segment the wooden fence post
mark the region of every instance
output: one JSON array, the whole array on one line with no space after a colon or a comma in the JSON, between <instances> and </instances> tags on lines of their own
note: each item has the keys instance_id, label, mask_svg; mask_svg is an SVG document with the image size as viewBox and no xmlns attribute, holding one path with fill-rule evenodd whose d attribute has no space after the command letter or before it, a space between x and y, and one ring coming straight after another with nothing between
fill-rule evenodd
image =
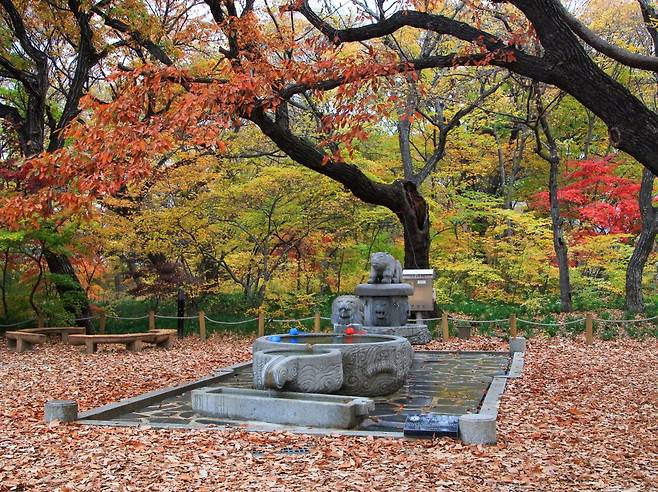
<instances>
[{"instance_id":1,"label":"wooden fence post","mask_svg":"<svg viewBox=\"0 0 658 492\"><path fill-rule=\"evenodd\" d=\"M509 322L509 326L510 336L513 337L517 337L518 332L517 331L517 321L516 314L512 314L510 317Z\"/></svg>"},{"instance_id":2,"label":"wooden fence post","mask_svg":"<svg viewBox=\"0 0 658 492\"><path fill-rule=\"evenodd\" d=\"M316 312L315 314L314 323L314 333L319 333L320 331L320 325L321 321L320 312Z\"/></svg>"},{"instance_id":3,"label":"wooden fence post","mask_svg":"<svg viewBox=\"0 0 658 492\"><path fill-rule=\"evenodd\" d=\"M151 310L148 314L148 324L149 330L155 330L155 312Z\"/></svg>"},{"instance_id":4,"label":"wooden fence post","mask_svg":"<svg viewBox=\"0 0 658 492\"><path fill-rule=\"evenodd\" d=\"M202 309L198 314L199 318L199 335L202 340L206 340L206 332L205 313Z\"/></svg>"},{"instance_id":5,"label":"wooden fence post","mask_svg":"<svg viewBox=\"0 0 658 492\"><path fill-rule=\"evenodd\" d=\"M448 341L449 337L448 316L448 315L445 311L442 315L441 323L442 331L442 335L443 341Z\"/></svg>"},{"instance_id":6,"label":"wooden fence post","mask_svg":"<svg viewBox=\"0 0 658 492\"><path fill-rule=\"evenodd\" d=\"M99 334L103 334L105 333L106 325L106 321L107 319L105 310L102 310L100 314L99 323Z\"/></svg>"},{"instance_id":7,"label":"wooden fence post","mask_svg":"<svg viewBox=\"0 0 658 492\"><path fill-rule=\"evenodd\" d=\"M585 334L586 344L589 345L593 344L593 319L591 314L587 314L586 316L585 325Z\"/></svg>"},{"instance_id":8,"label":"wooden fence post","mask_svg":"<svg viewBox=\"0 0 658 492\"><path fill-rule=\"evenodd\" d=\"M260 337L264 336L265 332L265 315L263 307L259 308L258 321L258 337Z\"/></svg>"}]
</instances>

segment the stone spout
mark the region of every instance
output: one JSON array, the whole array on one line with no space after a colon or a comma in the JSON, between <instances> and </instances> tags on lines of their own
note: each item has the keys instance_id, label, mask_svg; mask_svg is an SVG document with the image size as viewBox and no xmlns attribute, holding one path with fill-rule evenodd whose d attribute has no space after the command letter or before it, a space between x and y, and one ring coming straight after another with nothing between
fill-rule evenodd
<instances>
[{"instance_id":1,"label":"stone spout","mask_svg":"<svg viewBox=\"0 0 658 492\"><path fill-rule=\"evenodd\" d=\"M262 367L260 380L263 381L265 387L280 390L284 387L287 382L293 379L296 375L296 371L297 361L295 357L291 357L280 355L272 358Z\"/></svg>"}]
</instances>

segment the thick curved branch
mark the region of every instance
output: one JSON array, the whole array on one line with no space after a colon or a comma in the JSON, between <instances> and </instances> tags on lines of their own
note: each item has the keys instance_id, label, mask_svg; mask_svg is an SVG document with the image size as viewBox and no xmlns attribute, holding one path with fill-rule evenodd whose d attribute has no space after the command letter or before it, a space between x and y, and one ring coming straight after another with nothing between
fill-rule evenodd
<instances>
[{"instance_id":1,"label":"thick curved branch","mask_svg":"<svg viewBox=\"0 0 658 492\"><path fill-rule=\"evenodd\" d=\"M130 26L119 20L111 17L96 6L93 6L90 10L101 17L106 25L118 31L128 35L131 38L140 46L147 50L152 56L167 66L173 65L173 61L171 59L161 47L149 39L145 37L139 32L131 29Z\"/></svg>"},{"instance_id":2,"label":"thick curved branch","mask_svg":"<svg viewBox=\"0 0 658 492\"><path fill-rule=\"evenodd\" d=\"M658 57L633 53L612 44L602 38L592 31L575 17L569 13L565 7L559 2L555 3L560 9L564 19L575 34L586 43L599 52L627 66L635 68L653 71L658 71ZM642 0L640 1L642 6Z\"/></svg>"},{"instance_id":3,"label":"thick curved branch","mask_svg":"<svg viewBox=\"0 0 658 492\"><path fill-rule=\"evenodd\" d=\"M32 43L28 34L22 17L11 0L0 0L0 4L4 9L7 15L7 18L16 37L25 53L36 63L44 63L46 59L46 54L40 50Z\"/></svg>"},{"instance_id":4,"label":"thick curved branch","mask_svg":"<svg viewBox=\"0 0 658 492\"><path fill-rule=\"evenodd\" d=\"M505 60L489 59L487 54L458 55L453 53L446 55L437 55L414 59L389 67L384 75L389 75L433 68L448 68L460 66L470 66L479 65L486 62L493 65L505 68L510 64ZM368 73L361 76L348 79L342 76L331 79L322 80L315 83L301 83L291 84L279 91L278 96L285 101L295 95L311 90L328 91L343 85L374 77L377 73ZM551 73L548 66L544 66L539 58L538 63L525 65L529 73L535 74L539 79L549 78Z\"/></svg>"},{"instance_id":5,"label":"thick curved branch","mask_svg":"<svg viewBox=\"0 0 658 492\"><path fill-rule=\"evenodd\" d=\"M652 39L654 47L654 56L658 58L658 5L648 0L637 0L640 5L640 7L644 22L647 30Z\"/></svg>"},{"instance_id":6,"label":"thick curved branch","mask_svg":"<svg viewBox=\"0 0 658 492\"><path fill-rule=\"evenodd\" d=\"M17 108L7 105L0 103L0 119L3 119L9 122L12 126L19 127L22 123L22 119L20 113Z\"/></svg>"},{"instance_id":7,"label":"thick curved branch","mask_svg":"<svg viewBox=\"0 0 658 492\"><path fill-rule=\"evenodd\" d=\"M475 43L485 48L489 52L489 56L482 56L480 62L503 67L525 76L546 82L551 83L553 78L551 72L552 68L541 58L527 54L522 51L487 32L473 27L468 24L440 15L436 15L423 12L405 10L396 12L390 17L375 23L354 28L336 29L320 18L310 7L306 0L299 5L295 7L310 23L329 38L334 44L339 45L343 43L369 40L392 34L405 26L417 28L451 36L470 43ZM413 62L416 69L431 68L437 66L433 57L423 57ZM423 60L433 59L428 65L424 65ZM467 64L454 61L453 65Z\"/></svg>"},{"instance_id":8,"label":"thick curved branch","mask_svg":"<svg viewBox=\"0 0 658 492\"><path fill-rule=\"evenodd\" d=\"M247 118L257 125L265 135L271 139L277 146L281 150L298 163L329 178L340 183L348 189L358 198L368 203L385 206L394 212L400 208L400 203L397 197L397 187L393 184L378 183L370 179L355 165L333 161L328 156L309 141L295 135L288 129L276 124L261 108L256 108Z\"/></svg>"},{"instance_id":9,"label":"thick curved branch","mask_svg":"<svg viewBox=\"0 0 658 492\"><path fill-rule=\"evenodd\" d=\"M19 81L25 86L26 90L34 92L37 82L33 74L16 68L11 62L4 57L0 56L0 67L5 68L0 74L0 76L13 79Z\"/></svg>"},{"instance_id":10,"label":"thick curved branch","mask_svg":"<svg viewBox=\"0 0 658 492\"><path fill-rule=\"evenodd\" d=\"M93 33L89 23L90 19L90 15L80 9L80 3L76 0L69 0L68 5L75 17L80 34L80 40L78 44L78 52L76 58L76 66L74 74L69 87L63 112L50 139L48 150L53 151L62 146L64 140L62 133L63 128L78 114L78 110L80 100L84 92L85 86L89 79L89 75L92 65L95 63L97 54L93 44Z\"/></svg>"}]
</instances>

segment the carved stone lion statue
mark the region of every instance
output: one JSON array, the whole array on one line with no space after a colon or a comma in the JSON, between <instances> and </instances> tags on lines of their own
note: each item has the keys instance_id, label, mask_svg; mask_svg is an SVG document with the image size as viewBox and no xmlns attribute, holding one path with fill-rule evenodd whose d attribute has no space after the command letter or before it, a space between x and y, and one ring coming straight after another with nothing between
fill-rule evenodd
<instances>
[{"instance_id":1,"label":"carved stone lion statue","mask_svg":"<svg viewBox=\"0 0 658 492\"><path fill-rule=\"evenodd\" d=\"M343 295L337 297L332 304L332 324L337 325L359 324L363 323L363 312L364 308L361 301L357 296L351 295Z\"/></svg>"},{"instance_id":2,"label":"carved stone lion statue","mask_svg":"<svg viewBox=\"0 0 658 492\"><path fill-rule=\"evenodd\" d=\"M375 284L379 283L383 284L400 283L402 282L402 268L400 262L391 255L383 252L372 253L370 262L371 266L370 274L368 282L370 284Z\"/></svg>"}]
</instances>

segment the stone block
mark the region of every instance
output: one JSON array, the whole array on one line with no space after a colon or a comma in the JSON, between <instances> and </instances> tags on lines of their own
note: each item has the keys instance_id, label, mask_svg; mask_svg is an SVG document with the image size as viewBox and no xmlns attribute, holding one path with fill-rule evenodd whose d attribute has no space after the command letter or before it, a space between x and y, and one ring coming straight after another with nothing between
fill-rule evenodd
<instances>
[{"instance_id":1,"label":"stone block","mask_svg":"<svg viewBox=\"0 0 658 492\"><path fill-rule=\"evenodd\" d=\"M245 420L288 425L345 429L355 428L374 408L374 402L370 399L358 397L304 393L282 392L271 390L257 390L238 388L217 387L192 390L192 404L194 411L203 415L234 420Z\"/></svg>"},{"instance_id":2,"label":"stone block","mask_svg":"<svg viewBox=\"0 0 658 492\"><path fill-rule=\"evenodd\" d=\"M426 438L445 437L458 438L459 417L455 415L444 415L433 413L427 414L419 414L409 415L406 420L404 425L403 432L405 437Z\"/></svg>"},{"instance_id":3,"label":"stone block","mask_svg":"<svg viewBox=\"0 0 658 492\"><path fill-rule=\"evenodd\" d=\"M468 444L494 444L497 442L496 429L496 416L493 414L466 414L459 417L459 435L461 440Z\"/></svg>"},{"instance_id":4,"label":"stone block","mask_svg":"<svg viewBox=\"0 0 658 492\"><path fill-rule=\"evenodd\" d=\"M510 349L510 353L514 353L519 352L524 353L526 350L526 339L523 337L510 337L509 339Z\"/></svg>"},{"instance_id":5,"label":"stone block","mask_svg":"<svg viewBox=\"0 0 658 492\"><path fill-rule=\"evenodd\" d=\"M51 400L46 403L44 413L44 418L45 422L50 422L56 420L63 422L69 422L77 420L78 416L78 406L76 401L72 400Z\"/></svg>"},{"instance_id":6,"label":"stone block","mask_svg":"<svg viewBox=\"0 0 658 492\"><path fill-rule=\"evenodd\" d=\"M472 327L470 326L465 326L461 325L463 326L457 326L457 334L458 338L467 340L470 339L471 335Z\"/></svg>"}]
</instances>

